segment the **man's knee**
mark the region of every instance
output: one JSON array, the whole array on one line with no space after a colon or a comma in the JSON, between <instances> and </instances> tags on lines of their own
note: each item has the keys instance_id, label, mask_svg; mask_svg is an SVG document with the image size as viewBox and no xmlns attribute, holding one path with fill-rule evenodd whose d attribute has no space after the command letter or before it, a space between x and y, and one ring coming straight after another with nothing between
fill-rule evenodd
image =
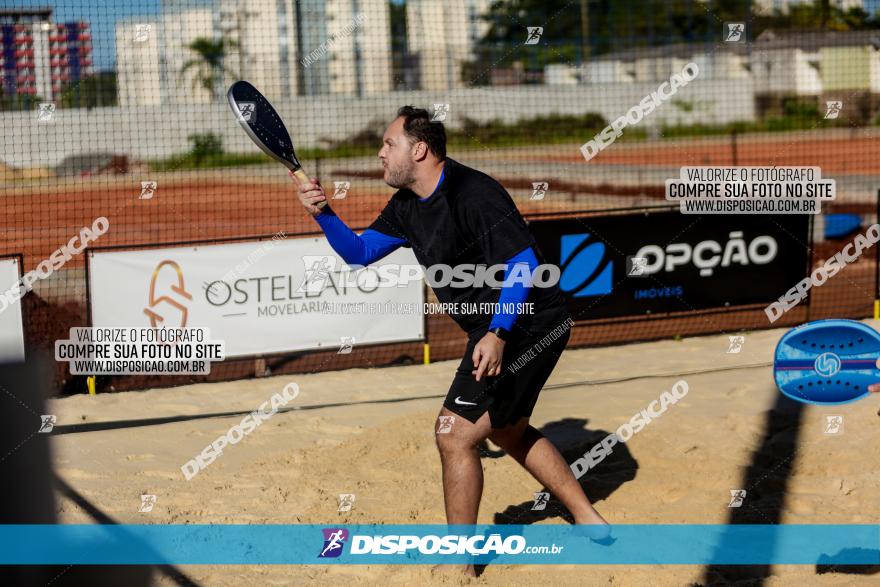
<instances>
[{"instance_id":1,"label":"man's knee","mask_svg":"<svg viewBox=\"0 0 880 587\"><path fill-rule=\"evenodd\" d=\"M448 453L459 451L474 450L479 443L486 437L480 434L480 428L461 417L447 414L443 411L438 418L435 428L435 439L437 446L441 453Z\"/></svg>"},{"instance_id":2,"label":"man's knee","mask_svg":"<svg viewBox=\"0 0 880 587\"><path fill-rule=\"evenodd\" d=\"M441 454L448 454L469 449L475 445L467 439L450 433L451 434L436 434L435 439L437 447Z\"/></svg>"}]
</instances>

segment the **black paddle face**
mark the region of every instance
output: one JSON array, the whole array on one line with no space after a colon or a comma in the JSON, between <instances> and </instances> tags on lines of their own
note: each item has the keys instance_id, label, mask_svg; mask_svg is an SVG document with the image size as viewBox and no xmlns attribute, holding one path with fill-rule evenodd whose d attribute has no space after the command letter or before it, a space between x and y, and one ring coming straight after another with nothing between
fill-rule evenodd
<instances>
[{"instance_id":1,"label":"black paddle face","mask_svg":"<svg viewBox=\"0 0 880 587\"><path fill-rule=\"evenodd\" d=\"M281 118L266 98L252 85L245 81L237 81L228 89L227 96L231 108L245 131L250 137L263 151L283 164L293 171L300 169L301 165L296 156L290 136Z\"/></svg>"}]
</instances>

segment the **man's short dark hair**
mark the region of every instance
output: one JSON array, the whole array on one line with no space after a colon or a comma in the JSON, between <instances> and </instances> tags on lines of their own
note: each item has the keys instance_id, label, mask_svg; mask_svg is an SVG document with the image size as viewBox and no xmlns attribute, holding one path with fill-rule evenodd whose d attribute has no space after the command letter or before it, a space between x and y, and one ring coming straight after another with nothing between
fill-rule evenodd
<instances>
[{"instance_id":1,"label":"man's short dark hair","mask_svg":"<svg viewBox=\"0 0 880 587\"><path fill-rule=\"evenodd\" d=\"M444 125L440 122L432 122L430 113L426 110L407 105L400 108L397 113L398 117L404 117L404 131L407 136L417 142L421 141L426 143L430 151L441 161L446 159L446 135Z\"/></svg>"}]
</instances>

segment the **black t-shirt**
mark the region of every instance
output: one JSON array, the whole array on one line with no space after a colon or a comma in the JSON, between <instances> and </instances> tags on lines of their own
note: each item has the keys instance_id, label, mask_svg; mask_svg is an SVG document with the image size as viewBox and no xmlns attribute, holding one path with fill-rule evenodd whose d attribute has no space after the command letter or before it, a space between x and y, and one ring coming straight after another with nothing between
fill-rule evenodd
<instances>
[{"instance_id":1,"label":"black t-shirt","mask_svg":"<svg viewBox=\"0 0 880 587\"><path fill-rule=\"evenodd\" d=\"M443 181L434 193L424 201L408 188L396 192L378 217L369 228L387 235L407 240L420 264L427 267L437 264L451 265L468 264L488 266L500 264L529 247L533 248L540 264L545 262L525 221L518 211L512 199L502 185L487 175L447 158L444 165ZM557 284L550 287L531 287L526 303L533 303L534 314L520 312L513 327L513 336L527 336L551 330L564 321L567 315L563 298ZM501 288L488 286L463 288L450 286L434 287L439 302L466 304L472 309L474 304L498 303ZM468 311L450 315L468 335L487 330L494 313L476 313ZM504 272L498 271L494 278L503 282Z\"/></svg>"}]
</instances>

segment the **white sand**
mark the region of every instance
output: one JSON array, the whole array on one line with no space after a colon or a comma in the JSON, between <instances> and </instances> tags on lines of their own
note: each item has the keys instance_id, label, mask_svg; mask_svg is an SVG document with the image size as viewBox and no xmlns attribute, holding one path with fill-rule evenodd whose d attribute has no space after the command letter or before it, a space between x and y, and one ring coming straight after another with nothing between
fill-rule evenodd
<instances>
[{"instance_id":1,"label":"white sand","mask_svg":"<svg viewBox=\"0 0 880 587\"><path fill-rule=\"evenodd\" d=\"M98 508L122 523L444 523L439 461L434 444L435 418L457 364L456 360L429 365L300 375L53 400L50 411L64 424L254 409L293 380L302 388L294 404L303 406L342 402L350 405L276 414L189 482L184 479L179 467L242 417L204 419L153 426L62 435L54 437L54 458L59 474ZM613 491L596 506L611 523L726 523L730 489L741 488L754 451L764 439L765 416L778 397L770 367L774 345L785 330L748 333L741 354L727 354L728 338L723 335L565 352L538 403L532 421L573 458L596 441L585 430L612 431L682 378L688 382L689 394L624 445L638 466L635 477L599 470L584 477L588 492L606 486ZM782 499L782 523L877 523L880 516L880 478L877 442L879 396L840 407L806 406L790 479L783 494L780 475L787 463L767 472L757 509L771 508ZM490 565L477 580L432 576L428 568L411 566L185 566L180 568L203 585L414 585L427 583L493 585L685 585L703 581L703 566L514 566ZM484 458L485 487L479 523L494 523L494 514L528 503L541 487L509 457ZM813 566L774 567L766 585L875 585L877 575L816 574ZM60 518L64 523L90 523L91 517L70 501L60 500ZM844 415L844 433L825 436L822 429L826 414ZM357 500L351 513L337 513L337 495L354 492ZM158 495L151 513L137 513L141 493ZM379 404L354 402L411 396L424 399ZM616 378L636 378L617 382L555 386ZM772 439L770 451L782 450L785 443ZM539 523L565 523L558 516ZM690 371L708 371L702 374L676 375ZM172 584L159 575L158 584Z\"/></svg>"}]
</instances>

